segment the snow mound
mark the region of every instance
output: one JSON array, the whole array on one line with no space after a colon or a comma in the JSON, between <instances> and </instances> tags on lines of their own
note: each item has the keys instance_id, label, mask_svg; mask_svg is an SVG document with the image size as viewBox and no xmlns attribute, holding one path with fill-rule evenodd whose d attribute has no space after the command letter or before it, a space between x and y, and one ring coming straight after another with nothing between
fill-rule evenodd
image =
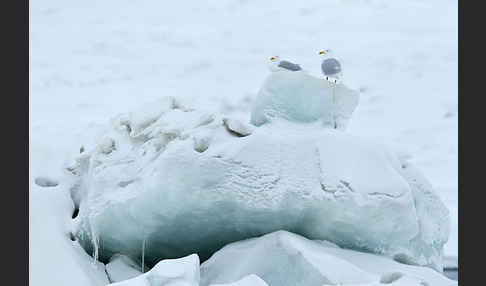
<instances>
[{"instance_id":1,"label":"snow mound","mask_svg":"<svg viewBox=\"0 0 486 286\"><path fill-rule=\"evenodd\" d=\"M211 286L268 286L268 284L259 277L257 275L251 274L250 274L235 282L226 284L211 284Z\"/></svg>"},{"instance_id":2,"label":"snow mound","mask_svg":"<svg viewBox=\"0 0 486 286\"><path fill-rule=\"evenodd\" d=\"M227 129L231 132L232 132L237 136L243 137L251 134L254 128L251 125L242 123L241 121L234 119L223 118L223 123Z\"/></svg>"},{"instance_id":3,"label":"snow mound","mask_svg":"<svg viewBox=\"0 0 486 286\"><path fill-rule=\"evenodd\" d=\"M171 259L163 260L158 263L149 271L132 279L127 280L109 285L117 286L198 286L200 278L199 265L199 258L195 253L186 257L175 259Z\"/></svg>"},{"instance_id":4,"label":"snow mound","mask_svg":"<svg viewBox=\"0 0 486 286\"><path fill-rule=\"evenodd\" d=\"M281 118L295 122L313 122L321 119L323 126L333 127L333 118L336 122L337 128L342 130L346 129L347 124L359 101L359 92L350 89L341 83L337 84L333 95L333 89L331 85L327 80L314 77L306 73L282 72L271 73L264 83L258 94L252 109L251 116L251 123L257 126L267 123L277 118Z\"/></svg>"},{"instance_id":5,"label":"snow mound","mask_svg":"<svg viewBox=\"0 0 486 286\"><path fill-rule=\"evenodd\" d=\"M304 285L309 286L334 285L360 285L364 286L383 285L434 286L457 285L457 283L428 268L401 264L387 258L371 254L342 249L317 241L312 241L298 235L283 231L279 231L259 237L229 244L216 253L201 266L201 286L212 285L216 283L226 283L240 279L250 273L258 275L270 286Z\"/></svg>"},{"instance_id":6,"label":"snow mound","mask_svg":"<svg viewBox=\"0 0 486 286\"><path fill-rule=\"evenodd\" d=\"M106 262L113 254L122 253L144 260L150 267L163 258L176 258L197 252L203 261L226 244L283 229L314 239L328 240L342 247L382 254L405 263L426 265L442 271L442 248L448 237L449 213L424 177L411 165L397 157L383 146L315 123L305 124L276 119L255 129L246 136L235 136L219 115L187 108L171 97L138 112L123 114L115 118L100 140L77 157L66 169L72 178L72 196L79 206L76 234L84 248L96 258ZM230 124L231 128L242 131L241 125Z\"/></svg>"}]
</instances>

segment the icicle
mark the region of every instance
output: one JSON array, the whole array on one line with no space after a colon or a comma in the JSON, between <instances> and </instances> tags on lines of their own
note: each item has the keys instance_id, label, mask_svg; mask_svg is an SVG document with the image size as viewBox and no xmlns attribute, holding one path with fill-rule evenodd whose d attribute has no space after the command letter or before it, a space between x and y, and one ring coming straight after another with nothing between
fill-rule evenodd
<instances>
[{"instance_id":1,"label":"icicle","mask_svg":"<svg viewBox=\"0 0 486 286\"><path fill-rule=\"evenodd\" d=\"M99 255L99 239L94 229L94 227L90 219L89 222L91 235L91 239L94 250L94 252L93 259L94 257L93 263L94 265L98 261Z\"/></svg>"},{"instance_id":2,"label":"icicle","mask_svg":"<svg viewBox=\"0 0 486 286\"><path fill-rule=\"evenodd\" d=\"M145 263L144 259L145 253L145 247L146 241L146 237L144 236L142 243L142 260L141 258L142 263L141 267L142 269L142 273L145 273L144 269Z\"/></svg>"},{"instance_id":3,"label":"icicle","mask_svg":"<svg viewBox=\"0 0 486 286\"><path fill-rule=\"evenodd\" d=\"M88 218L88 222L91 234L91 239L94 250L93 259L94 257L93 264L96 268L96 263L98 262L99 254L99 238L95 231L94 225L92 221L96 216L96 212L89 212L87 213L92 213L86 218ZM88 169L88 177L92 177L92 169L90 166ZM88 181L87 184L89 189L92 181ZM91 160L87 162L91 165Z\"/></svg>"}]
</instances>

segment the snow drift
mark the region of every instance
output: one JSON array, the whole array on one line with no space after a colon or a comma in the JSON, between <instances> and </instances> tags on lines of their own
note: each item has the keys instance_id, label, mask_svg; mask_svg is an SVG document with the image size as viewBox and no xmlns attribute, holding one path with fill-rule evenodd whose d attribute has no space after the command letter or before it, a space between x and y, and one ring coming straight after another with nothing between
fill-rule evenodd
<instances>
[{"instance_id":1,"label":"snow drift","mask_svg":"<svg viewBox=\"0 0 486 286\"><path fill-rule=\"evenodd\" d=\"M442 248L448 237L448 212L427 182L414 167L399 160L395 155L382 146L333 129L323 128L319 122L306 124L277 118L255 129L242 122L226 124L221 116L188 108L173 98L166 98L137 112L123 114L114 119L99 142L87 148L67 169L72 177L72 196L79 207L76 235L85 249L104 262L114 254L120 253L143 258L150 267L163 258L176 258L197 252L203 261L220 248L229 243L283 229L300 234L312 239L327 239L343 247L383 254L402 262L429 266L442 271Z\"/></svg>"}]
</instances>

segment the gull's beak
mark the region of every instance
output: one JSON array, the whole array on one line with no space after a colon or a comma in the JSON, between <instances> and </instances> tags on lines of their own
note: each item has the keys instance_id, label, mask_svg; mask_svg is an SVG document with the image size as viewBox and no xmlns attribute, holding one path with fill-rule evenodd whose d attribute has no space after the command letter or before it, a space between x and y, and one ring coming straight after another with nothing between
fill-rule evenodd
<instances>
[{"instance_id":1,"label":"gull's beak","mask_svg":"<svg viewBox=\"0 0 486 286\"><path fill-rule=\"evenodd\" d=\"M273 55L270 59L272 61L274 61L276 59Z\"/></svg>"},{"instance_id":2,"label":"gull's beak","mask_svg":"<svg viewBox=\"0 0 486 286\"><path fill-rule=\"evenodd\" d=\"M326 54L326 52L324 51L320 51L319 54L320 55Z\"/></svg>"}]
</instances>

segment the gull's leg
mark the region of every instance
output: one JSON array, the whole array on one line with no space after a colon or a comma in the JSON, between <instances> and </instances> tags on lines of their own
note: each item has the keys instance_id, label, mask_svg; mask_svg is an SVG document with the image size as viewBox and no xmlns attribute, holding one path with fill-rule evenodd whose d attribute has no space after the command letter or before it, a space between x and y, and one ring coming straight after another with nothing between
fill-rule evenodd
<instances>
[{"instance_id":1,"label":"gull's leg","mask_svg":"<svg viewBox=\"0 0 486 286\"><path fill-rule=\"evenodd\" d=\"M333 113L333 121L334 129L337 129L336 113L335 111L336 107L336 98L335 91L337 84L338 80L340 83L342 80L342 74L339 74L335 77L331 78L330 82L331 82L333 90L332 91L334 112Z\"/></svg>"},{"instance_id":2,"label":"gull's leg","mask_svg":"<svg viewBox=\"0 0 486 286\"><path fill-rule=\"evenodd\" d=\"M335 117L335 111L336 107L335 94L336 80L334 80L334 84L330 83L332 84L332 94L333 110L333 117L332 115L333 122L333 126L335 130L337 127L337 125Z\"/></svg>"},{"instance_id":3,"label":"gull's leg","mask_svg":"<svg viewBox=\"0 0 486 286\"><path fill-rule=\"evenodd\" d=\"M332 89L332 105L333 111L331 116L332 118L333 124L333 128L336 129L337 129L337 123L335 119L335 110L334 110L336 106L335 105L335 90L337 83L337 78L326 76L325 78L328 82L329 85Z\"/></svg>"}]
</instances>

